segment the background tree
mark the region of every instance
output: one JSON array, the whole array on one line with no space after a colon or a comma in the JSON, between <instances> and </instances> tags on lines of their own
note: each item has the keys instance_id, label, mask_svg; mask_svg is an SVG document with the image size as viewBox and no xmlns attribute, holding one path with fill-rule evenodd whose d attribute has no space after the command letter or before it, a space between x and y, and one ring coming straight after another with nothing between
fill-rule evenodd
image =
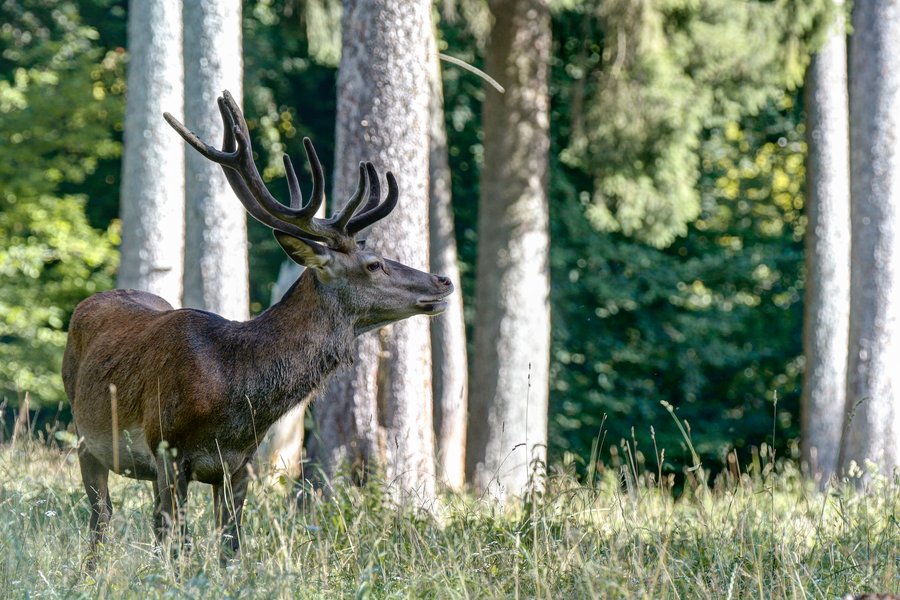
<instances>
[{"instance_id":1,"label":"background tree","mask_svg":"<svg viewBox=\"0 0 900 600\"><path fill-rule=\"evenodd\" d=\"M161 296L175 306L181 305L184 238L184 158L183 143L161 117L163 111L181 114L183 102L182 24L181 3L176 0L143 0L130 2L128 9L128 63L123 164L121 195L122 244L117 286L145 290Z\"/></svg>"},{"instance_id":2,"label":"background tree","mask_svg":"<svg viewBox=\"0 0 900 600\"><path fill-rule=\"evenodd\" d=\"M852 461L864 468L865 461L874 461L882 473L890 473L900 462L900 380L897 367L900 362L900 200L900 72L895 68L900 58L900 5L892 2L856 2L853 7L849 78L850 87L851 251L851 269L849 333L849 355L847 373L847 420L841 452L841 467L848 470Z\"/></svg>"},{"instance_id":3,"label":"background tree","mask_svg":"<svg viewBox=\"0 0 900 600\"><path fill-rule=\"evenodd\" d=\"M523 492L529 480L532 461L546 460L548 379L550 332L549 297L549 236L547 192L549 137L548 75L551 38L549 6L542 0L503 0L489 3L494 19L486 53L486 71L506 89L505 93L486 88L483 112L484 154L479 211L479 240L476 291L475 339L471 393L467 466L475 487L499 496Z\"/></svg>"},{"instance_id":4,"label":"background tree","mask_svg":"<svg viewBox=\"0 0 900 600\"><path fill-rule=\"evenodd\" d=\"M431 320L432 370L434 401L434 425L438 463L443 480L452 488L461 488L465 478L465 455L468 400L466 338L462 293L458 292L450 296L447 310L441 315ZM429 58L429 214L430 272L444 274L456 283L460 281L452 199L452 188L449 162L441 72L435 33L430 39Z\"/></svg>"},{"instance_id":5,"label":"background tree","mask_svg":"<svg viewBox=\"0 0 900 600\"><path fill-rule=\"evenodd\" d=\"M814 473L820 473L824 482L836 470L840 448L845 406L849 306L850 296L850 224L849 121L846 39L843 14L839 12L826 42L813 58L806 75L807 166L806 209L806 267L804 321L804 345L805 365L802 400L803 457Z\"/></svg>"},{"instance_id":6,"label":"background tree","mask_svg":"<svg viewBox=\"0 0 900 600\"><path fill-rule=\"evenodd\" d=\"M245 211L230 191L221 168L193 151L186 154L185 199L184 305L217 313L228 319L245 320L249 317L249 300L246 221ZM217 140L222 137L222 122L215 100L225 88L240 102L243 95L241 0L198 0L184 3L185 124L200 135L202 139Z\"/></svg>"},{"instance_id":7,"label":"background tree","mask_svg":"<svg viewBox=\"0 0 900 600\"><path fill-rule=\"evenodd\" d=\"M379 251L417 268L428 268L427 212L428 208L428 85L428 53L431 31L429 2L401 0L347 1L343 4L341 64L338 81L338 121L336 129L334 211L355 190L358 161L371 159L379 171L393 170L400 185L400 205L395 214L377 225L368 242ZM432 424L431 357L428 321L412 319L362 336L357 343L354 365L336 375L329 383L325 399L313 407L316 423L315 456L330 475L346 461L355 466L385 465L387 479L400 490L415 490L427 499L434 491L434 438Z\"/></svg>"}]
</instances>

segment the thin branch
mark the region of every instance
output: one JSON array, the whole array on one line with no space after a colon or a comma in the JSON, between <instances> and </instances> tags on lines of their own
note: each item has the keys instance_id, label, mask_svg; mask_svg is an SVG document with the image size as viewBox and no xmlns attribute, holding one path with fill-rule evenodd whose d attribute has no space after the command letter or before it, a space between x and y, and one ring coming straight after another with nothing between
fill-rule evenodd
<instances>
[{"instance_id":1,"label":"thin branch","mask_svg":"<svg viewBox=\"0 0 900 600\"><path fill-rule=\"evenodd\" d=\"M438 53L438 57L442 60L458 66L476 75L481 78L493 87L500 93L505 93L505 89L498 82L483 71L472 65L458 58L447 55L442 53Z\"/></svg>"}]
</instances>

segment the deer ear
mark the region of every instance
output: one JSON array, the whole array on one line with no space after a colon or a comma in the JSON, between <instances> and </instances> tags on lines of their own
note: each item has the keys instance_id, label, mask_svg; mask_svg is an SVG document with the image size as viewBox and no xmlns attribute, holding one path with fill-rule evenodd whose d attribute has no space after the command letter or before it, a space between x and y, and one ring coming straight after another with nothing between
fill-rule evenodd
<instances>
[{"instance_id":1,"label":"deer ear","mask_svg":"<svg viewBox=\"0 0 900 600\"><path fill-rule=\"evenodd\" d=\"M330 249L323 245L318 243L301 239L279 231L273 231L277 241L282 248L293 261L303 266L310 268L323 269L328 265L332 258Z\"/></svg>"}]
</instances>

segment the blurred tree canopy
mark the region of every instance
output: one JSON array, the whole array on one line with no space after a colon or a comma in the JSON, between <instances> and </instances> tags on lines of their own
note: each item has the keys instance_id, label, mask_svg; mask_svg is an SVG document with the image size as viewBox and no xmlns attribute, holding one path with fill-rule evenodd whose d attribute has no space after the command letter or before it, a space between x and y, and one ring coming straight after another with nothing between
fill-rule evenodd
<instances>
[{"instance_id":1,"label":"blurred tree canopy","mask_svg":"<svg viewBox=\"0 0 900 600\"><path fill-rule=\"evenodd\" d=\"M832 2L701 0L606 0L596 3L584 3L572 14L581 16L581 23L571 23L589 33L573 40L569 31L560 41L580 46L566 63L567 74L577 82L572 103L574 124L567 146L560 155L563 164L588 170L594 177L593 196L585 214L600 230L619 231L659 248L687 232L687 225L700 214L700 148L706 130L758 110L775 95L800 85L808 61L810 46L821 39L822 25L833 17Z\"/></svg>"},{"instance_id":2,"label":"blurred tree canopy","mask_svg":"<svg viewBox=\"0 0 900 600\"><path fill-rule=\"evenodd\" d=\"M691 426L694 445L705 459L717 461L728 450L768 441L773 427L773 397L777 392L776 441L782 448L797 432L801 313L804 158L802 96L798 90L809 53L832 16L832 2L776 0L562 0L554 2L551 95L551 258L553 331L550 448L551 461L566 451L587 458L603 423L607 447L634 432L645 452L653 424L657 443L674 463L683 459L683 440L660 402L668 401ZM124 91L125 0L0 0L0 327L0 387L10 400L26 389L46 403L62 398L58 369L67 318L80 298L110 286L116 262L119 151ZM245 105L263 173L277 196L285 196L280 153L288 152L302 165L301 137L311 136L327 170L333 161L336 63L333 0L244 0ZM478 184L482 153L480 123L483 81L463 70L444 65L445 103L463 291L468 312L473 310ZM480 67L487 22L484 0L438 1L440 50ZM255 313L268 305L268 291L283 257L267 229L250 220L251 299Z\"/></svg>"},{"instance_id":3,"label":"blurred tree canopy","mask_svg":"<svg viewBox=\"0 0 900 600\"><path fill-rule=\"evenodd\" d=\"M29 391L45 403L64 399L58 370L65 341L65 325L77 301L91 293L110 287L117 260L115 225L98 231L91 226L84 211L88 194L117 196L112 182L99 178L98 166L119 156L120 145L115 125L121 123L123 85L123 52L99 47L97 30L83 24L74 3L40 0L0 3L0 178L0 289L4 290L0 298L0 393L9 396Z\"/></svg>"}]
</instances>

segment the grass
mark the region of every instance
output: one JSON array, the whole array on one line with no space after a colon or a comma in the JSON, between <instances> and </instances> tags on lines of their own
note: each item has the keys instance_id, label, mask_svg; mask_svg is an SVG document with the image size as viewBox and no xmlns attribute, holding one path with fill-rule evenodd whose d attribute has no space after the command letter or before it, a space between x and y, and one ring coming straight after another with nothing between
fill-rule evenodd
<instances>
[{"instance_id":1,"label":"grass","mask_svg":"<svg viewBox=\"0 0 900 600\"><path fill-rule=\"evenodd\" d=\"M684 491L676 501L668 482L633 468L602 469L588 486L565 474L555 475L533 502L503 508L462 495L444 495L428 509L395 506L384 486L375 484L362 491L340 486L329 499L315 499L299 510L280 489L252 485L245 512L242 557L227 568L220 568L208 485L192 484L188 511L194 549L174 563L153 554L150 484L112 476L114 510L111 535L96 574L84 572L88 511L74 452L54 450L32 441L0 447L0 598L98 597L103 598L335 598L339 597L538 598L835 598L864 591L900 593L900 485L876 478L862 493L846 485L820 493L800 476L792 462L751 466L748 473L724 474L711 486L697 485L698 472L689 475Z\"/></svg>"}]
</instances>

